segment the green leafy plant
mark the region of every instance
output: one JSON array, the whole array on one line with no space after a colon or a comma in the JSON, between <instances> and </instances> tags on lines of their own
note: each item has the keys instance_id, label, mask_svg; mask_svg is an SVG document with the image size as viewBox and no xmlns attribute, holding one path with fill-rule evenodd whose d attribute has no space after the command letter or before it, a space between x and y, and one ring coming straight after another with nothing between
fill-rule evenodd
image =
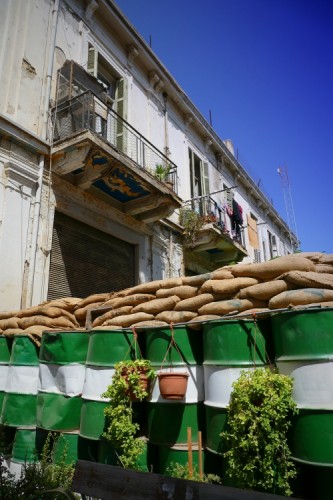
<instances>
[{"instance_id":1,"label":"green leafy plant","mask_svg":"<svg viewBox=\"0 0 333 500\"><path fill-rule=\"evenodd\" d=\"M139 424L135 421L133 407L133 400L142 401L149 395L149 385L154 379L156 375L148 359L138 359L133 361L124 361L116 364L112 381L107 390L102 396L110 399L109 404L104 410L106 418L106 430L103 435L113 446L118 455L121 464L126 468L138 469L138 459L145 447L145 440L138 435L140 428Z\"/></svg>"},{"instance_id":2,"label":"green leafy plant","mask_svg":"<svg viewBox=\"0 0 333 500\"><path fill-rule=\"evenodd\" d=\"M156 164L154 169L153 174L158 180L163 181L167 180L167 178L170 172L171 168L171 166L169 165L160 164Z\"/></svg>"},{"instance_id":3,"label":"green leafy plant","mask_svg":"<svg viewBox=\"0 0 333 500\"><path fill-rule=\"evenodd\" d=\"M258 369L251 372L243 372L238 380L233 384L233 388L228 409L227 430L221 433L226 449L224 455L227 461L226 474L233 479L234 486L290 496L292 492L290 486L290 480L296 476L296 470L291 458L291 454L287 441L287 434L290 427L292 418L297 412L296 405L291 396L293 383L291 378L266 369Z\"/></svg>"},{"instance_id":4,"label":"green leafy plant","mask_svg":"<svg viewBox=\"0 0 333 500\"><path fill-rule=\"evenodd\" d=\"M36 455L36 459L31 463L24 464L21 475L18 479L9 471L5 465L3 456L0 456L0 499L3 500L10 498L14 500L22 498L30 500L35 500L48 497L52 494L52 498L61 499L61 498L76 499L77 497L70 491L74 472L74 464L67 464L67 457L68 445L65 445L59 463L55 464L52 460L57 439L61 439L61 435L55 438L49 433L43 447L40 459Z\"/></svg>"},{"instance_id":5,"label":"green leafy plant","mask_svg":"<svg viewBox=\"0 0 333 500\"><path fill-rule=\"evenodd\" d=\"M222 484L221 478L217 475L213 474L204 474L201 476L196 466L193 466L191 473L188 463L184 465L177 462L171 462L169 466L166 471L169 476L177 478L190 480L207 483Z\"/></svg>"},{"instance_id":6,"label":"green leafy plant","mask_svg":"<svg viewBox=\"0 0 333 500\"><path fill-rule=\"evenodd\" d=\"M183 229L183 234L186 247L192 248L195 244L198 238L199 234L201 230L205 224L205 219L201 215L194 211L188 208L181 208L179 214L179 222Z\"/></svg>"}]
</instances>

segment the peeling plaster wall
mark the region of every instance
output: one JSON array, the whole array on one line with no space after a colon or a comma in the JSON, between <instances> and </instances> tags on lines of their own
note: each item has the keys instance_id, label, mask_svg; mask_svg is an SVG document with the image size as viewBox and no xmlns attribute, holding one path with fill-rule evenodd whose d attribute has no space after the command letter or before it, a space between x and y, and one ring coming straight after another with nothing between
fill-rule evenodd
<instances>
[{"instance_id":1,"label":"peeling plaster wall","mask_svg":"<svg viewBox=\"0 0 333 500\"><path fill-rule=\"evenodd\" d=\"M34 223L34 207L39 167L36 157L7 141L2 141L0 148L0 219L1 223L0 230L0 281L1 285L0 292L0 310L19 309L22 303L22 297L23 279L25 264L31 258L30 246Z\"/></svg>"}]
</instances>

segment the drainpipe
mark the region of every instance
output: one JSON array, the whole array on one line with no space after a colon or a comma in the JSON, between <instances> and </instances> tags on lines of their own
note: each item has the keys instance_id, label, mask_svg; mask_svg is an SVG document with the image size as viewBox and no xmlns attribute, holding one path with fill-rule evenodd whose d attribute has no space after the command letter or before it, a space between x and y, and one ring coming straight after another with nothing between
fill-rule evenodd
<instances>
[{"instance_id":1,"label":"drainpipe","mask_svg":"<svg viewBox=\"0 0 333 500\"><path fill-rule=\"evenodd\" d=\"M164 130L165 140L164 138L165 145L164 149L165 151L165 155L169 158L170 153L169 146L168 124L168 111L167 104L168 96L166 92L163 93L164 107Z\"/></svg>"},{"instance_id":2,"label":"drainpipe","mask_svg":"<svg viewBox=\"0 0 333 500\"><path fill-rule=\"evenodd\" d=\"M39 162L39 170L37 186L35 197L34 212L34 221L31 245L31 257L28 275L29 277L25 297L23 294L21 301L25 298L25 304L22 304L23 307L27 307L33 304L32 303L34 293L34 282L36 266L37 250L37 244L40 221L40 213L45 162L45 157L41 155ZM55 50L59 8L60 0L54 0L54 4L52 12L51 33L46 80L45 87L45 94L42 130L41 134L43 139L49 139L49 143L51 148L52 135L48 138L49 109L49 105L51 92L53 67Z\"/></svg>"}]
</instances>

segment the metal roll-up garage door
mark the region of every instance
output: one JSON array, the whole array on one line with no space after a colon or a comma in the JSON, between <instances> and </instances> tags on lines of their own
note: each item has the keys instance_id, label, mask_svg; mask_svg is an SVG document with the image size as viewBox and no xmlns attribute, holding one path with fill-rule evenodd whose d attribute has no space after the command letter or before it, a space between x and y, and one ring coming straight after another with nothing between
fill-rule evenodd
<instances>
[{"instance_id":1,"label":"metal roll-up garage door","mask_svg":"<svg viewBox=\"0 0 333 500\"><path fill-rule=\"evenodd\" d=\"M92 294L106 292L117 291L134 285L135 279L135 246L88 226L60 213L56 213L54 223L50 267L48 300L70 296L84 298Z\"/></svg>"}]
</instances>

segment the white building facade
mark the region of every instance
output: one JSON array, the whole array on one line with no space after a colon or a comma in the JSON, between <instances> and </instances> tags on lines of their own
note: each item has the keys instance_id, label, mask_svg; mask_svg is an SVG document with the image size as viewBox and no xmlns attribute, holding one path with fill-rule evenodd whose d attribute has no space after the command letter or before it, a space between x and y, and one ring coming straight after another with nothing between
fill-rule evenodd
<instances>
[{"instance_id":1,"label":"white building facade","mask_svg":"<svg viewBox=\"0 0 333 500\"><path fill-rule=\"evenodd\" d=\"M229 263L262 261L292 252L297 245L296 238L265 196L234 156L231 141L222 141L112 0L2 0L0 7L0 174L1 178L0 197L0 310L15 309L37 304L49 299L68 296L85 297L89 294L122 289L141 282L170 277L208 272Z\"/></svg>"}]
</instances>

